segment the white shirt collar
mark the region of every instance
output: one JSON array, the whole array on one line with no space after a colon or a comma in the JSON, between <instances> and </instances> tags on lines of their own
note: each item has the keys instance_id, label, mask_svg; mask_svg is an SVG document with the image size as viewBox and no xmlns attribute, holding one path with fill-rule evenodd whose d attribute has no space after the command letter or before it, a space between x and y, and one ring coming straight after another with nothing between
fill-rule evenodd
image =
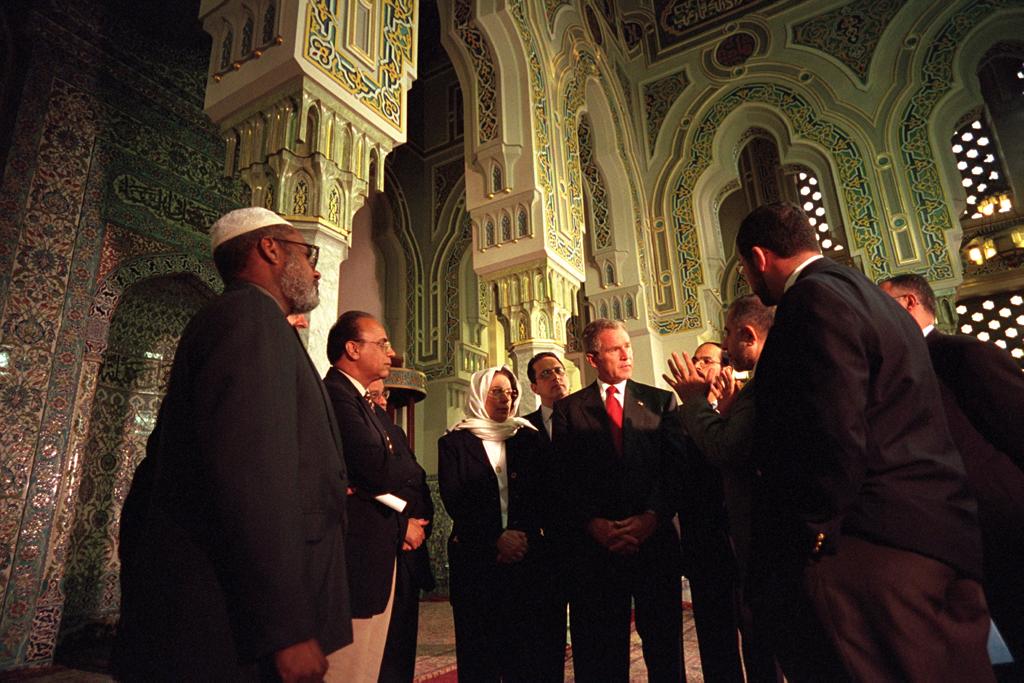
<instances>
[{"instance_id":1,"label":"white shirt collar","mask_svg":"<svg viewBox=\"0 0 1024 683\"><path fill-rule=\"evenodd\" d=\"M824 255L816 254L806 259L796 267L787 279L785 283L783 292L785 293L796 281L799 275L805 267L806 268L812 262L822 259Z\"/></svg>"},{"instance_id":2,"label":"white shirt collar","mask_svg":"<svg viewBox=\"0 0 1024 683\"><path fill-rule=\"evenodd\" d=\"M610 386L616 386L616 391L615 396L620 404L624 405L624 396L627 380L624 380L614 385L610 385L598 379L599 390L602 401L606 400L607 396L607 388Z\"/></svg>"},{"instance_id":3,"label":"white shirt collar","mask_svg":"<svg viewBox=\"0 0 1024 683\"><path fill-rule=\"evenodd\" d=\"M365 397L367 390L360 382L350 375L344 372L345 371L337 370L342 374L354 385L358 392L361 397Z\"/></svg>"},{"instance_id":4,"label":"white shirt collar","mask_svg":"<svg viewBox=\"0 0 1024 683\"><path fill-rule=\"evenodd\" d=\"M928 325L922 329L923 336L926 337L933 331L935 327L934 323Z\"/></svg>"}]
</instances>

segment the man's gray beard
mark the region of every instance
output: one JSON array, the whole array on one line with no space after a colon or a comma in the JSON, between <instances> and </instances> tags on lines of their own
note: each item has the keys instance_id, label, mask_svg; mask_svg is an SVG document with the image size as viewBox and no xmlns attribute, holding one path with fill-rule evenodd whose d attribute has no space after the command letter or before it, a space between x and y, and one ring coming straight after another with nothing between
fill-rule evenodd
<instances>
[{"instance_id":1,"label":"man's gray beard","mask_svg":"<svg viewBox=\"0 0 1024 683\"><path fill-rule=\"evenodd\" d=\"M299 256L289 255L283 271L280 284L282 293L289 304L292 313L306 313L312 310L319 304L318 283L315 279L307 286L306 277L303 272L304 264Z\"/></svg>"}]
</instances>

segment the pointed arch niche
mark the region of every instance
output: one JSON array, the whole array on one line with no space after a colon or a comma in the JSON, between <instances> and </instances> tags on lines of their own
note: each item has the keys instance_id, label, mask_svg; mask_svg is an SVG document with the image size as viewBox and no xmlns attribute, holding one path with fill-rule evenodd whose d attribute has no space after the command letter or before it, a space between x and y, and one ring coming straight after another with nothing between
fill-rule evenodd
<instances>
[{"instance_id":1,"label":"pointed arch niche","mask_svg":"<svg viewBox=\"0 0 1024 683\"><path fill-rule=\"evenodd\" d=\"M746 215L760 204L775 201L793 201L802 205L814 204L807 214L814 216L819 207L824 213L814 218L819 227L827 222L828 229L819 236L826 254L845 261L850 257L843 208L839 200L830 158L815 145L802 140L794 140L786 122L770 108L756 104L748 104L738 108L727 116L715 137L711 164L695 185L693 205L705 268L707 289L702 299L710 307L706 312L707 321L717 327L722 323L722 310L731 301L747 291L745 282L739 272L734 243L739 224ZM818 181L812 185L804 181L810 176ZM801 195L802 187L812 188Z\"/></svg>"}]
</instances>

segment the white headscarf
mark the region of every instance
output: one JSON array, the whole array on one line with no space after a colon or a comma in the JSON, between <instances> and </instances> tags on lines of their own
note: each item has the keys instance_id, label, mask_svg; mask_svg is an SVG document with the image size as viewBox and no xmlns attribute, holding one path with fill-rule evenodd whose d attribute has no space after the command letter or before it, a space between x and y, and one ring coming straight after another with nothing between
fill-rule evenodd
<instances>
[{"instance_id":1,"label":"white headscarf","mask_svg":"<svg viewBox=\"0 0 1024 683\"><path fill-rule=\"evenodd\" d=\"M505 365L498 367L492 367L474 373L471 378L465 411L466 417L450 427L449 431L467 429L483 441L503 441L511 437L522 427L536 430L535 426L526 419L515 416L518 410L520 400L517 383L510 369ZM509 416L503 423L492 420L487 414L484 403L495 375L502 370L506 370L511 378L512 389L517 395L510 408Z\"/></svg>"}]
</instances>

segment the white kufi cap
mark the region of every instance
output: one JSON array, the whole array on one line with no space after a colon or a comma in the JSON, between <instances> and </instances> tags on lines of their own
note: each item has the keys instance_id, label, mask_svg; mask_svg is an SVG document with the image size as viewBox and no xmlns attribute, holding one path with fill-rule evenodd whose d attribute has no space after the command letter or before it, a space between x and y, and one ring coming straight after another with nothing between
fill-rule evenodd
<instances>
[{"instance_id":1,"label":"white kufi cap","mask_svg":"<svg viewBox=\"0 0 1024 683\"><path fill-rule=\"evenodd\" d=\"M216 250L218 246L238 236L261 228L278 225L293 227L289 222L273 211L262 207L247 207L231 211L220 218L214 223L210 230L211 246L211 252Z\"/></svg>"}]
</instances>

